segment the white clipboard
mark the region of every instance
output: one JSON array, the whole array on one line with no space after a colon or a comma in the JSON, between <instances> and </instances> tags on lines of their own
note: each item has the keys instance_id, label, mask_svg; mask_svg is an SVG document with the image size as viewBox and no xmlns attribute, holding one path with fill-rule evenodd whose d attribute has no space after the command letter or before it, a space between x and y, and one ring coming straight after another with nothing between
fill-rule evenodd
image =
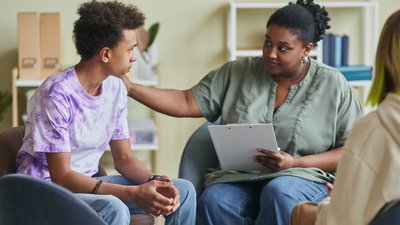
<instances>
[{"instance_id":1,"label":"white clipboard","mask_svg":"<svg viewBox=\"0 0 400 225\"><path fill-rule=\"evenodd\" d=\"M261 153L257 152L256 149L261 147L273 151L279 151L274 131L272 124L231 124L227 125L209 125L208 127L220 164L222 170L258 171L270 171L267 167L261 165L253 160L253 155L260 155Z\"/></svg>"}]
</instances>

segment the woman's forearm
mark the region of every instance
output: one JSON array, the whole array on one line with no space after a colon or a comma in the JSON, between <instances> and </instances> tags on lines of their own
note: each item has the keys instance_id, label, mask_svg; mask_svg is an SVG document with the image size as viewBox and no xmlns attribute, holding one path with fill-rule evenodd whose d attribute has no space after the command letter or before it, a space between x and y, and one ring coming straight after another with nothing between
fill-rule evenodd
<instances>
[{"instance_id":1,"label":"woman's forearm","mask_svg":"<svg viewBox=\"0 0 400 225\"><path fill-rule=\"evenodd\" d=\"M154 110L164 114L176 117L203 117L198 106L190 89L186 90L164 89L149 87L137 84L131 82L127 85L128 91L128 96L145 105Z\"/></svg>"},{"instance_id":2,"label":"woman's forearm","mask_svg":"<svg viewBox=\"0 0 400 225\"><path fill-rule=\"evenodd\" d=\"M301 167L305 168L310 167L314 167L319 168L324 171L333 173L336 172L338 162L339 162L343 150L342 146L322 153L305 156L297 158L296 167Z\"/></svg>"}]
</instances>

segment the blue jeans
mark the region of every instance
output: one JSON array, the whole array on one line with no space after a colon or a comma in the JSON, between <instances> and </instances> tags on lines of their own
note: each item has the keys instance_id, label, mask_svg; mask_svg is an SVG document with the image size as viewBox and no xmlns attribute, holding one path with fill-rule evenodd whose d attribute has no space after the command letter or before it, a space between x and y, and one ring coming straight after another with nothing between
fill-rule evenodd
<instances>
[{"instance_id":1,"label":"blue jeans","mask_svg":"<svg viewBox=\"0 0 400 225\"><path fill-rule=\"evenodd\" d=\"M130 214L147 213L134 204L129 202L124 202L112 195L98 195L77 193L76 196L83 200L88 204L110 225L128 225L130 222ZM196 201L196 196L194 187L189 181L181 179L174 179L173 181L174 185L178 190L180 194L180 207L172 214L166 217L165 218L165 224L172 225L195 225ZM124 185L136 185L122 176L104 176L95 178L99 180L103 180L108 183L112 183Z\"/></svg>"},{"instance_id":2,"label":"blue jeans","mask_svg":"<svg viewBox=\"0 0 400 225\"><path fill-rule=\"evenodd\" d=\"M268 181L260 182L224 183L213 184L206 188L200 197L198 204L198 222L203 225L209 225L213 224L217 225L224 224L234 225L238 224L243 225L251 224L262 225L289 225L291 212L295 205L303 201L321 202L328 195L328 191L324 184L318 183L297 177L291 176L281 176Z\"/></svg>"}]
</instances>

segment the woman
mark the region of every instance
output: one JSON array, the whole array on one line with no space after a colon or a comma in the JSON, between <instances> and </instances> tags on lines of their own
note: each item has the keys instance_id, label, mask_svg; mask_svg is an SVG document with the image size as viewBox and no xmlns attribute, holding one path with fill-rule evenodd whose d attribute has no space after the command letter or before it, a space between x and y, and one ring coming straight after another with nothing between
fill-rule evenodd
<instances>
[{"instance_id":1,"label":"woman","mask_svg":"<svg viewBox=\"0 0 400 225\"><path fill-rule=\"evenodd\" d=\"M327 198L319 205L315 224L321 225L347 224L356 225L368 225L385 206L400 199L398 172L400 168L400 145L399 140L400 134L399 130L400 124L400 60L400 9L389 17L383 27L377 49L373 82L369 93L368 101L372 107L378 105L377 109L360 120L354 128L344 147L343 155L338 166L337 178L334 185L332 196ZM299 222L304 220L302 213L305 207L310 210L314 220L306 224L313 224L315 220L315 209L311 203L306 206L297 206L294 211L293 224L305 224Z\"/></svg>"},{"instance_id":2,"label":"woman","mask_svg":"<svg viewBox=\"0 0 400 225\"><path fill-rule=\"evenodd\" d=\"M197 85L187 90L170 90L149 88L125 81L130 97L160 112L173 116L204 117L211 122L221 117L221 124L234 123L273 123L279 147L282 151L273 153L265 149L258 150L265 155L254 157L256 161L273 171L269 173L229 171L216 171L206 175L206 187L199 200L198 211L198 219L201 224L289 224L291 210L298 202L306 200L318 202L324 199L328 192L324 183L333 181L337 163L344 143L353 125L363 113L357 97L344 78L337 70L322 64L308 57L309 53L321 38L327 28L329 19L325 10L311 1L298 0L296 4L291 4L276 11L268 20L263 49L263 57L251 57L229 62L205 76Z\"/></svg>"},{"instance_id":3,"label":"woman","mask_svg":"<svg viewBox=\"0 0 400 225\"><path fill-rule=\"evenodd\" d=\"M76 47L81 59L78 64L48 78L38 89L28 103L28 113L29 117L23 144L17 155L18 172L54 182L76 193L78 197L90 205L109 224L115 225L130 224L130 213L150 213L157 216L166 215L166 224L195 224L195 191L190 182L182 180L172 180L166 176L157 176L147 169L131 152L127 119L127 96L126 87L119 78L128 73L135 59L132 51L137 45L136 29L144 24L144 16L136 7L116 2L104 2L90 1L82 4L78 11L80 17L74 24L74 37ZM108 145L110 145L115 168L123 175L93 178L97 171L99 160Z\"/></svg>"}]
</instances>

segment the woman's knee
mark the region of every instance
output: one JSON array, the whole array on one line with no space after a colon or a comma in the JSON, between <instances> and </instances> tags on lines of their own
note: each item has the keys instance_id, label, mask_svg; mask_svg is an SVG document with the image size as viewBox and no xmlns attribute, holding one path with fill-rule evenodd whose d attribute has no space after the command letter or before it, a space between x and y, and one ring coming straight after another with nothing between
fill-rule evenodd
<instances>
[{"instance_id":1,"label":"woman's knee","mask_svg":"<svg viewBox=\"0 0 400 225\"><path fill-rule=\"evenodd\" d=\"M215 185L211 185L204 189L198 201L198 207L201 211L201 209L210 208L218 208L217 205L222 204L222 203L225 199L227 197L226 192L222 186L224 186L220 184L213 184Z\"/></svg>"},{"instance_id":2,"label":"woman's knee","mask_svg":"<svg viewBox=\"0 0 400 225\"><path fill-rule=\"evenodd\" d=\"M261 193L265 193L269 195L289 195L289 197L294 190L294 192L299 188L298 186L300 181L299 180L303 181L304 179L296 177L290 176L282 176L273 179L267 182L264 187Z\"/></svg>"},{"instance_id":3,"label":"woman's knee","mask_svg":"<svg viewBox=\"0 0 400 225\"><path fill-rule=\"evenodd\" d=\"M322 199L327 195L327 191L324 184L317 183L309 180L297 177L291 176L282 176L273 179L265 184L260 197L262 199L261 202L267 202L271 200L276 201L290 202L307 201L313 201L317 200Z\"/></svg>"}]
</instances>

